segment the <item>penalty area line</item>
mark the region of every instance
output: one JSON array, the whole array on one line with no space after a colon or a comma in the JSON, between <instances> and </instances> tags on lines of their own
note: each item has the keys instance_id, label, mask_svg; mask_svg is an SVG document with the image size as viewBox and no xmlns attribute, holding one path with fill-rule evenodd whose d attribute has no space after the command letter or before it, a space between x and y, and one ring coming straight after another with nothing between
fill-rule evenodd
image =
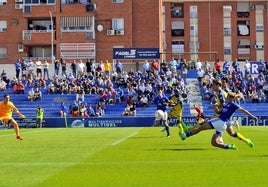
<instances>
[{"instance_id":1,"label":"penalty area line","mask_svg":"<svg viewBox=\"0 0 268 187\"><path fill-rule=\"evenodd\" d=\"M115 145L117 145L122 142L128 139L129 138L130 138L136 135L137 134L139 133L137 132L135 132L131 134L126 137L123 138L119 140L114 142L115 143L110 144L114 146Z\"/></svg>"}]
</instances>

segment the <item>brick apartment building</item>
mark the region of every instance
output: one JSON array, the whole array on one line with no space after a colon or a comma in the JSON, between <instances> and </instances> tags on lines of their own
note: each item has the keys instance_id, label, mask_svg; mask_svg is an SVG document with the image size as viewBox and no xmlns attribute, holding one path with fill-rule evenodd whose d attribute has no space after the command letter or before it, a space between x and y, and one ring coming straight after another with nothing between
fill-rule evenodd
<instances>
[{"instance_id":1,"label":"brick apartment building","mask_svg":"<svg viewBox=\"0 0 268 187\"><path fill-rule=\"evenodd\" d=\"M158 0L0 0L0 63L14 63L15 59L28 57L33 58L51 59L52 57L65 59L68 63L75 59L93 59L97 62L106 60L113 61L113 48L159 48L161 60L169 61L172 57L193 60L199 59L213 61L217 58L231 60L237 58L241 60L248 59L253 60L268 59L268 53L266 49L268 45L268 21L268 1L230 1Z\"/></svg>"}]
</instances>

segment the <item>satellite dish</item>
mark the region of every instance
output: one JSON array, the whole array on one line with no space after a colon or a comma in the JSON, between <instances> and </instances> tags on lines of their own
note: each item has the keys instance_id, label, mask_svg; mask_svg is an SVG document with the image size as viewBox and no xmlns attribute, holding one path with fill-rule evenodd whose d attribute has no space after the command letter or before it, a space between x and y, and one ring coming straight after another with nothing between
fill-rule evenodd
<instances>
[{"instance_id":1,"label":"satellite dish","mask_svg":"<svg viewBox=\"0 0 268 187\"><path fill-rule=\"evenodd\" d=\"M97 28L97 29L99 32L103 31L103 26L102 25L98 25Z\"/></svg>"}]
</instances>

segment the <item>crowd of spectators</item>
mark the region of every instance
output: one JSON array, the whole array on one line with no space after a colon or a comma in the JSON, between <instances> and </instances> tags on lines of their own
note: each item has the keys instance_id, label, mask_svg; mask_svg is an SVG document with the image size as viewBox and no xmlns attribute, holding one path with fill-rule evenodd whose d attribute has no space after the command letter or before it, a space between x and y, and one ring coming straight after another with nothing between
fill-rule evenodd
<instances>
[{"instance_id":1,"label":"crowd of spectators","mask_svg":"<svg viewBox=\"0 0 268 187\"><path fill-rule=\"evenodd\" d=\"M214 63L214 67L211 67L209 71L203 66L198 66L197 72L200 83L202 89L202 93L203 99L208 100L212 100L214 95L214 94L211 90L213 80L217 79L221 79L225 86L223 89L227 91L229 90L240 95L240 98L236 101L240 103L242 102L245 103L252 103L267 102L268 96L268 65L267 61L262 61L259 69L258 70L259 74L255 75L251 74L251 63L247 60L239 65L239 64L236 58L233 62L227 61L221 63L219 59Z\"/></svg>"},{"instance_id":2,"label":"crowd of spectators","mask_svg":"<svg viewBox=\"0 0 268 187\"><path fill-rule=\"evenodd\" d=\"M68 108L68 114L72 116L100 116L105 115L105 106L109 104L123 103L126 107L128 106L132 108L131 116L136 114L136 107L141 107L145 109L153 98L157 89L161 89L168 95L172 94L175 88L179 88L181 94L187 95L187 91L184 78L190 65L183 59L178 60L173 59L169 62L159 62L155 60L149 61L146 60L142 65L141 70L135 71L131 69L125 71L122 63L118 60L115 64L115 67L113 72L111 63L107 60L96 63L90 59L67 62L62 59L56 59L51 65L47 60L39 59L34 60L18 59L15 63L16 76L9 80L4 69L1 75L1 80L7 84L2 87L0 79L0 89L12 88L16 94L24 93L24 91L19 91L18 86L21 82L25 88L30 87L27 97L29 101L33 101L41 99L44 94L76 95L75 100ZM97 95L100 97L97 103L88 103L85 99L85 95ZM54 69L53 77L48 75L48 67L53 65ZM36 91L42 94L37 97Z\"/></svg>"},{"instance_id":3,"label":"crowd of spectators","mask_svg":"<svg viewBox=\"0 0 268 187\"><path fill-rule=\"evenodd\" d=\"M107 60L96 63L92 60L88 59L84 60L73 60L67 63L64 59L56 59L51 65L46 59L26 60L22 60L18 59L15 63L16 76L11 79L9 79L5 70L2 71L0 81L0 91L4 91L11 88L15 94L25 94L25 87L30 87L27 97L29 101L33 101L41 99L43 94L76 95L74 102L68 106L68 115L89 117L105 115L105 106L120 103L125 104L125 110L120 113L125 116L131 116L136 115L136 108L139 107L146 109L149 105L158 89L162 89L166 95L171 95L175 90L179 90L180 94L184 98L189 94L185 84L185 79L189 69L195 69L201 86L203 99L211 100L213 96L211 89L213 79L221 79L226 82L228 89L241 95L240 102L266 102L268 97L268 62L262 62L263 68L259 70L259 74L256 78L250 73L251 65L247 60L241 67L236 59L232 62L227 61L221 62L219 58L213 64L206 61L202 62L198 60L195 62L190 62L183 59L177 59L173 58L168 62L159 62L155 60L150 61L145 60L140 69L142 70L133 71L132 69L124 70L123 64L119 61L116 62L113 70L111 63ZM88 103L85 99L85 95L98 95L100 99L95 103ZM48 72L49 66L53 66L55 71L52 77ZM60 109L61 117L63 113Z\"/></svg>"}]
</instances>

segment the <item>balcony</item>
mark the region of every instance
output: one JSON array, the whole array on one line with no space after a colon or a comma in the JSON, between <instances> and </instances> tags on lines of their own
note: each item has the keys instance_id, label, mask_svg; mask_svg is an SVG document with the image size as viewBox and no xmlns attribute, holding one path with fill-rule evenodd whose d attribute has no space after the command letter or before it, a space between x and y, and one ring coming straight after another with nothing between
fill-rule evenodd
<instances>
[{"instance_id":1,"label":"balcony","mask_svg":"<svg viewBox=\"0 0 268 187\"><path fill-rule=\"evenodd\" d=\"M51 30L23 30L23 43L26 44L50 44L51 42ZM53 40L55 40L55 31L52 32L54 32L53 35L54 36Z\"/></svg>"}]
</instances>

